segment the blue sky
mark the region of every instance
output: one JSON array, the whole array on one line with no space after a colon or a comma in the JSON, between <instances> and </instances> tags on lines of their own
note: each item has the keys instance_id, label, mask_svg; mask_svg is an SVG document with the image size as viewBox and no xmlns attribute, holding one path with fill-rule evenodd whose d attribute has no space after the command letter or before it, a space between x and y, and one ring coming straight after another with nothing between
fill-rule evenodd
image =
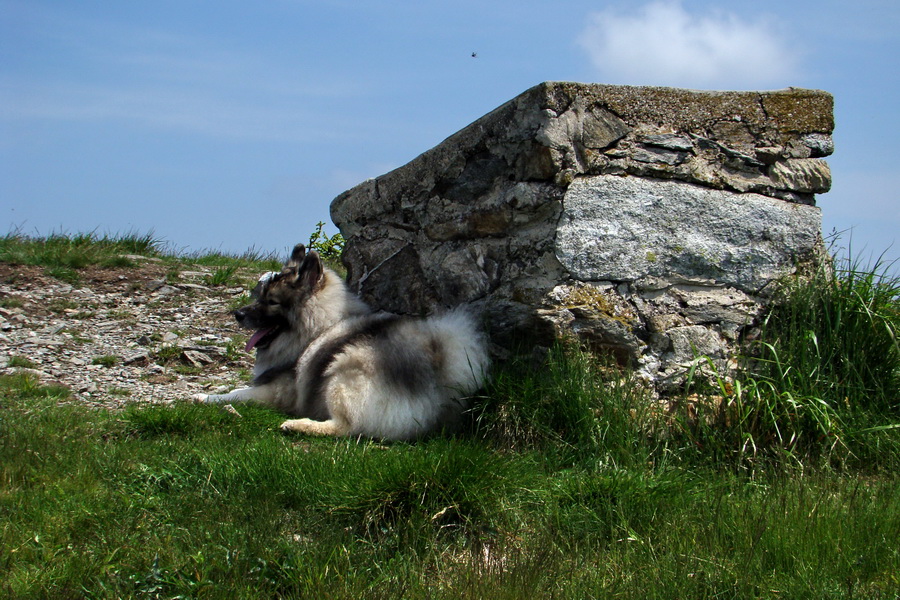
<instances>
[{"instance_id":1,"label":"blue sky","mask_svg":"<svg viewBox=\"0 0 900 600\"><path fill-rule=\"evenodd\" d=\"M758 0L751 2L597 0L429 1L330 0L95 2L0 0L0 228L44 235L54 232L153 232L177 250L285 251L297 241L305 241L319 220L330 224L328 209L331 199L355 184L402 165L476 119L539 82L555 80L718 89L777 89L791 86L824 89L836 97L836 152L831 158L833 191L819 197L825 233L844 230L843 245L851 241L856 255L900 256L900 197L895 180L900 162L900 3L895 0Z\"/></svg>"}]
</instances>

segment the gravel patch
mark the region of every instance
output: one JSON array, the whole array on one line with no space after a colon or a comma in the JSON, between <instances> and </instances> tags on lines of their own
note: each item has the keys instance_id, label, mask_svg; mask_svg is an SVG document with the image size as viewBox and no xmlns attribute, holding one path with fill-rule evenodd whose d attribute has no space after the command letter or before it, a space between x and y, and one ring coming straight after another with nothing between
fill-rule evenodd
<instances>
[{"instance_id":1,"label":"gravel patch","mask_svg":"<svg viewBox=\"0 0 900 600\"><path fill-rule=\"evenodd\" d=\"M87 268L79 271L80 283L71 285L48 276L41 267L0 264L0 375L24 371L37 375L43 384L60 384L70 389L74 400L98 407L117 408L127 402L167 403L189 399L195 393L221 393L247 383L254 358L242 350L247 336L238 328L230 312L246 300L244 287L209 287L203 283L210 270L194 265L188 265L173 279L171 269L154 261L142 261L139 267L124 269Z\"/></svg>"}]
</instances>

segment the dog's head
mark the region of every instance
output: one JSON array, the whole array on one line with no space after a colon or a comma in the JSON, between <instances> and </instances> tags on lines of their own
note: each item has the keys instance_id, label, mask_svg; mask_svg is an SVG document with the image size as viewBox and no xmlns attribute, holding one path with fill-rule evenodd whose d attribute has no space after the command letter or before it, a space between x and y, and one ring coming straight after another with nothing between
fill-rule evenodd
<instances>
[{"instance_id":1,"label":"dog's head","mask_svg":"<svg viewBox=\"0 0 900 600\"><path fill-rule=\"evenodd\" d=\"M245 348L248 352L254 348L264 349L271 345L278 336L294 327L306 301L318 290L323 280L324 267L320 258L314 250L307 253L303 244L298 244L280 272L270 272L261 276L256 286L250 293L254 301L249 305L234 311L233 314L241 327L254 330Z\"/></svg>"}]
</instances>

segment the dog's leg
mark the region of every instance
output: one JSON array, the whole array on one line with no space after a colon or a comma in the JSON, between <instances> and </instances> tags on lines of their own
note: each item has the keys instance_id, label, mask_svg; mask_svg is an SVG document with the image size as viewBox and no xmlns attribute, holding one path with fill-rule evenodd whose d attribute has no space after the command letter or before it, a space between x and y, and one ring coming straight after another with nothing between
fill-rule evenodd
<instances>
[{"instance_id":1,"label":"dog's leg","mask_svg":"<svg viewBox=\"0 0 900 600\"><path fill-rule=\"evenodd\" d=\"M218 395L196 394L191 398L197 403L224 404L253 401L254 402L267 403L275 400L276 386L268 385L259 386L240 388L232 391L226 394Z\"/></svg>"},{"instance_id":2,"label":"dog's leg","mask_svg":"<svg viewBox=\"0 0 900 600\"><path fill-rule=\"evenodd\" d=\"M341 420L332 419L324 421L317 421L306 418L286 420L281 426L281 430L286 433L291 432L301 433L320 436L344 436L350 434L350 429L349 424Z\"/></svg>"}]
</instances>

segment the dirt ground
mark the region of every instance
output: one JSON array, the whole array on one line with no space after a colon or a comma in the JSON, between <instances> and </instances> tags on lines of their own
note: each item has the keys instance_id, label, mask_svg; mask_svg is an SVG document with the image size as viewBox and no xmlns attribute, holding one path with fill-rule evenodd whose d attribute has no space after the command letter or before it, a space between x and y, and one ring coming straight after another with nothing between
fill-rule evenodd
<instances>
[{"instance_id":1,"label":"dirt ground","mask_svg":"<svg viewBox=\"0 0 900 600\"><path fill-rule=\"evenodd\" d=\"M0 263L0 375L24 370L37 376L45 384L61 384L72 390L72 398L89 404L114 408L128 401L167 402L188 399L196 392L225 391L248 381L253 357L243 350L248 335L239 328L230 313L247 300L243 286L211 286L206 283L209 268L182 264L175 275L172 265L147 257L131 268L80 268L75 285L50 276L44 268Z\"/></svg>"}]
</instances>

